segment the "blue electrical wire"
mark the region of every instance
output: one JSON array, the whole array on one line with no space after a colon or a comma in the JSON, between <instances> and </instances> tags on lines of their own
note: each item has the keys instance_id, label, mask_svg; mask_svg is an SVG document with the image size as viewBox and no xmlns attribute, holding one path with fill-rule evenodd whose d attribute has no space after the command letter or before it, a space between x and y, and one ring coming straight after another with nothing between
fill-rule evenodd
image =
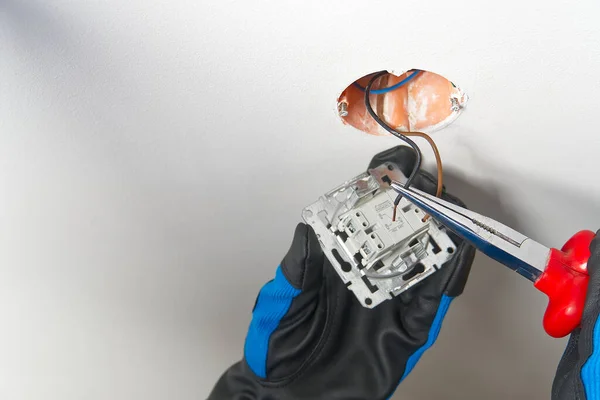
<instances>
[{"instance_id":1,"label":"blue electrical wire","mask_svg":"<svg viewBox=\"0 0 600 400\"><path fill-rule=\"evenodd\" d=\"M389 87L370 91L371 94L384 94L390 92L399 88L409 82L416 77L416 75L423 71L420 70L416 70L412 74L408 76L399 82ZM362 91L363 91L364 93L365 89L357 83L355 81L354 85Z\"/></svg>"}]
</instances>

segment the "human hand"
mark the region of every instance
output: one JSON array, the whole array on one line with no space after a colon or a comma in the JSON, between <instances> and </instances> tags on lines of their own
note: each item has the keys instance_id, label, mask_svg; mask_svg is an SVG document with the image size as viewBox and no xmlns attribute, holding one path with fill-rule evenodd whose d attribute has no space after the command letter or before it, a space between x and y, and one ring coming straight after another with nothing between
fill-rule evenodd
<instances>
[{"instance_id":1,"label":"human hand","mask_svg":"<svg viewBox=\"0 0 600 400\"><path fill-rule=\"evenodd\" d=\"M565 351L558 366L552 389L552 400L589 400L600 399L600 323L598 319L600 309L600 230L590 245L590 257L587 264L589 278L586 301L580 326L571 334Z\"/></svg>"},{"instance_id":2,"label":"human hand","mask_svg":"<svg viewBox=\"0 0 600 400\"><path fill-rule=\"evenodd\" d=\"M436 340L443 319L452 300L463 292L476 250L455 236L450 236L457 246L456 254L441 269L411 289L373 309L364 308L345 286L323 253L314 231L306 224L298 224L290 249L276 271L274 280L267 283L259 293L253 312L253 316L245 342L244 359L235 364L224 373L214 388L208 399L312 399L387 399L393 394L397 386L411 371L421 356ZM372 159L369 169L384 163L394 163L406 176L411 172L415 162L415 155L411 148L399 146L378 154ZM413 186L430 193L435 193L436 183L430 174L421 172L414 181ZM464 206L459 199L444 193L445 199Z\"/></svg>"}]
</instances>

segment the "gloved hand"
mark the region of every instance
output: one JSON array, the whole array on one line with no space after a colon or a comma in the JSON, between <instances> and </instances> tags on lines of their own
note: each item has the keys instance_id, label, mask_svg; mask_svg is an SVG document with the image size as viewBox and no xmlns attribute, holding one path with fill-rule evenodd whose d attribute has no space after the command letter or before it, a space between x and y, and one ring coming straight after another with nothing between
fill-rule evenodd
<instances>
[{"instance_id":1,"label":"gloved hand","mask_svg":"<svg viewBox=\"0 0 600 400\"><path fill-rule=\"evenodd\" d=\"M397 386L411 371L421 356L436 340L444 317L452 300L461 294L466 283L474 256L474 249L455 236L451 237L457 246L456 254L444 267L410 290L371 309L364 308L345 286L323 253L313 229L301 223L297 228L290 248L276 272L274 280L267 283L260 291L253 310L253 316L246 339L243 360L233 365L223 374L208 399L267 400L303 399L318 400L387 399L393 394ZM404 146L399 146L375 155L369 168L388 162L396 164L407 177L411 171L416 159L413 150ZM414 186L430 193L435 193L436 183L430 174L420 173L414 181ZM444 198L464 206L457 198L444 193Z\"/></svg>"},{"instance_id":2,"label":"gloved hand","mask_svg":"<svg viewBox=\"0 0 600 400\"><path fill-rule=\"evenodd\" d=\"M553 383L552 400L600 400L600 323L599 319L600 303L600 230L590 245L590 256L587 266L590 277L588 285L587 295L582 318L581 326L572 333L568 342L566 349L558 366L556 376Z\"/></svg>"}]
</instances>

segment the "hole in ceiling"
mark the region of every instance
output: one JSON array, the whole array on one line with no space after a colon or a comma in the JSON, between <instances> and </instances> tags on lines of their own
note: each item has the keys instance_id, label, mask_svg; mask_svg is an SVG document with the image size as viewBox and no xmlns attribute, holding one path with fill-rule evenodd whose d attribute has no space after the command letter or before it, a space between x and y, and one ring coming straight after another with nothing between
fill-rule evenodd
<instances>
[{"instance_id":1,"label":"hole in ceiling","mask_svg":"<svg viewBox=\"0 0 600 400\"><path fill-rule=\"evenodd\" d=\"M463 112L469 97L455 84L441 75L428 71L412 69L400 75L387 74L378 79L372 86L370 100L375 111L381 118L398 131L404 132L417 131L430 133L446 127ZM344 123L364 132L375 135L390 135L378 125L368 113L365 106L364 97L365 88L374 73L364 76L351 83L341 94L338 99L338 114Z\"/></svg>"}]
</instances>

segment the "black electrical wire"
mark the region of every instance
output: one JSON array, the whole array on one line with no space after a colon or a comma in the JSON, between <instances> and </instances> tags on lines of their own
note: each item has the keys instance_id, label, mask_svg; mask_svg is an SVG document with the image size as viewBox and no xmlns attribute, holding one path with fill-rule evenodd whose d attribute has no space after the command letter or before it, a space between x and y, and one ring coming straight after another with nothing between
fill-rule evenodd
<instances>
[{"instance_id":1,"label":"black electrical wire","mask_svg":"<svg viewBox=\"0 0 600 400\"><path fill-rule=\"evenodd\" d=\"M365 95L364 99L366 108L371 117L382 127L391 134L410 145L416 153L416 160L414 168L404 185L407 189L411 185L416 175L420 169L422 156L419 148L414 141L400 132L390 126L379 117L373 109L370 101L371 87L379 78L388 73L387 71L380 71L372 77L365 88ZM394 211L393 220L395 220L396 213L396 209L403 195L399 194L398 195L394 202Z\"/></svg>"},{"instance_id":2,"label":"black electrical wire","mask_svg":"<svg viewBox=\"0 0 600 400\"><path fill-rule=\"evenodd\" d=\"M371 88L375 81L389 72L385 71L380 71L372 77L365 88L365 105L368 112L375 121L388 132L410 145L416 153L416 161L413 170L404 185L407 189L411 185L421 166L421 160L422 158L420 150L416 143L400 132L391 127L378 116L373 109L370 100ZM406 273L406 271L402 272L396 272L388 274L380 274L368 272L365 274L368 278L375 279L387 279L402 275ZM395 220L397 207L403 196L399 193L394 202L393 220Z\"/></svg>"}]
</instances>

